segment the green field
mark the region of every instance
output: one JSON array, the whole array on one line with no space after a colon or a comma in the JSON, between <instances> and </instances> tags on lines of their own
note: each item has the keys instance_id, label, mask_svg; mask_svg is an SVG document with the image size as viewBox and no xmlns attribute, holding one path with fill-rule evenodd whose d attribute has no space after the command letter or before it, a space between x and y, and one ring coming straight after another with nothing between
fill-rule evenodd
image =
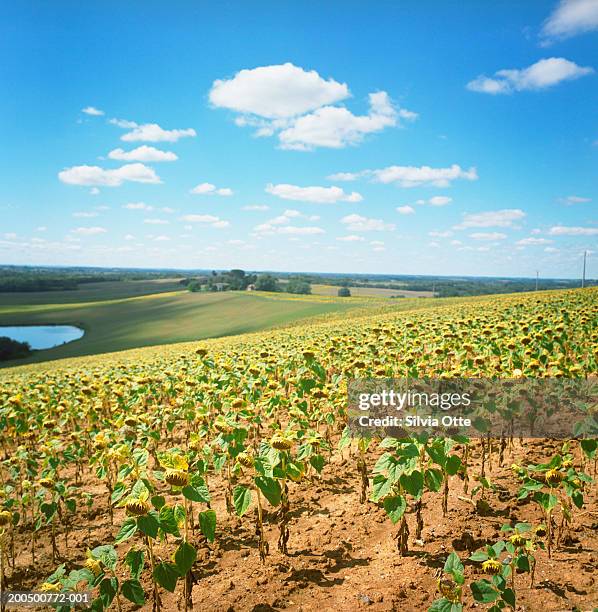
<instances>
[{"instance_id":1,"label":"green field","mask_svg":"<svg viewBox=\"0 0 598 612\"><path fill-rule=\"evenodd\" d=\"M403 297L420 298L424 297L426 298L435 296L432 291L416 291L400 289L400 288L395 289L372 287L356 287L350 286L351 295L357 297L384 297L389 298L394 296ZM322 284L312 284L312 294L326 296L336 296L340 287L338 286Z\"/></svg>"},{"instance_id":2,"label":"green field","mask_svg":"<svg viewBox=\"0 0 598 612\"><path fill-rule=\"evenodd\" d=\"M16 305L0 305L0 325L69 324L85 329L85 335L79 340L51 349L36 352L29 358L2 363L7 366L123 350L133 348L238 334L270 328L304 318L348 309L360 305L358 301L327 300L322 298L273 296L242 292L196 293L179 291L122 299L105 299L93 302ZM45 299L56 299L54 292L48 292ZM118 294L118 289L113 286L111 296ZM56 292L62 295L75 292Z\"/></svg>"},{"instance_id":3,"label":"green field","mask_svg":"<svg viewBox=\"0 0 598 612\"><path fill-rule=\"evenodd\" d=\"M0 293L0 307L12 305L33 305L53 303L53 304L90 302L117 299L181 290L180 279L158 279L154 280L116 281L107 281L81 284L77 290L27 292L10 292Z\"/></svg>"}]
</instances>

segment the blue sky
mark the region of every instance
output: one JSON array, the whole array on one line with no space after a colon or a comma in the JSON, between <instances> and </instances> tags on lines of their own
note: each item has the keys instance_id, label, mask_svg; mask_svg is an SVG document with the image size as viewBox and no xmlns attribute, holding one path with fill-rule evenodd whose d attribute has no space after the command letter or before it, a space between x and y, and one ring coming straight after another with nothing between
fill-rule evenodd
<instances>
[{"instance_id":1,"label":"blue sky","mask_svg":"<svg viewBox=\"0 0 598 612\"><path fill-rule=\"evenodd\" d=\"M23 1L0 7L0 168L0 263L267 269L297 271L528 276L579 277L583 249L590 249L589 274L598 275L598 116L598 0L480 3L400 2L134 2Z\"/></svg>"}]
</instances>

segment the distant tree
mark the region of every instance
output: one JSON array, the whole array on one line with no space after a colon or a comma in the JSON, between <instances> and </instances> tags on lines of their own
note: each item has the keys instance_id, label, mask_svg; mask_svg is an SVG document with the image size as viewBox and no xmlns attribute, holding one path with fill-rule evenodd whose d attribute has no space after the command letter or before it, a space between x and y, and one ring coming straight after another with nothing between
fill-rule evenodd
<instances>
[{"instance_id":1,"label":"distant tree","mask_svg":"<svg viewBox=\"0 0 598 612\"><path fill-rule=\"evenodd\" d=\"M298 279L290 279L286 286L286 290L288 293L299 294L304 294L308 295L311 294L311 284L306 281Z\"/></svg>"},{"instance_id":2,"label":"distant tree","mask_svg":"<svg viewBox=\"0 0 598 612\"><path fill-rule=\"evenodd\" d=\"M340 287L338 290L338 294L337 292L338 297L349 297L351 296L351 292L349 288L347 287Z\"/></svg>"},{"instance_id":3,"label":"distant tree","mask_svg":"<svg viewBox=\"0 0 598 612\"><path fill-rule=\"evenodd\" d=\"M26 342L20 342L4 336L0 338L0 361L4 361L12 359L27 357L31 352L31 346Z\"/></svg>"},{"instance_id":4,"label":"distant tree","mask_svg":"<svg viewBox=\"0 0 598 612\"><path fill-rule=\"evenodd\" d=\"M268 291L275 292L280 291L280 287L277 278L269 274L265 274L257 277L255 284L256 291Z\"/></svg>"},{"instance_id":5,"label":"distant tree","mask_svg":"<svg viewBox=\"0 0 598 612\"><path fill-rule=\"evenodd\" d=\"M194 281L189 282L187 286L187 289L192 292L197 292L201 290L201 284L196 280L192 280Z\"/></svg>"}]
</instances>

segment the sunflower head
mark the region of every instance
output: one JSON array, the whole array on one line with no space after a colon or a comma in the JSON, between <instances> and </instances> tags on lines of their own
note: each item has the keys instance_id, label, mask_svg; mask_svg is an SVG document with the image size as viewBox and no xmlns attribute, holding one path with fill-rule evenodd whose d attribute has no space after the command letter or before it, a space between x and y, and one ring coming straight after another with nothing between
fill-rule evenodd
<instances>
[{"instance_id":1,"label":"sunflower head","mask_svg":"<svg viewBox=\"0 0 598 612\"><path fill-rule=\"evenodd\" d=\"M183 487L187 485L189 481L189 475L186 471L177 469L167 469L165 475L165 481L172 486Z\"/></svg>"},{"instance_id":2,"label":"sunflower head","mask_svg":"<svg viewBox=\"0 0 598 612\"><path fill-rule=\"evenodd\" d=\"M150 505L147 501L139 499L130 499L125 503L125 507L126 511L129 515L136 516L142 516L147 514L150 509Z\"/></svg>"},{"instance_id":3,"label":"sunflower head","mask_svg":"<svg viewBox=\"0 0 598 612\"><path fill-rule=\"evenodd\" d=\"M502 569L502 565L501 562L495 559L489 559L482 564L482 568L485 573L492 575L496 575L500 573Z\"/></svg>"}]
</instances>

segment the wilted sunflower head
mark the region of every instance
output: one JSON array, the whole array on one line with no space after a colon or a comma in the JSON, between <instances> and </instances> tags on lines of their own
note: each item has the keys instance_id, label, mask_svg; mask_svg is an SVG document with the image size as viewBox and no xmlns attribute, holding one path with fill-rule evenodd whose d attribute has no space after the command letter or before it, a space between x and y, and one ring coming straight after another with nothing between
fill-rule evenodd
<instances>
[{"instance_id":1,"label":"wilted sunflower head","mask_svg":"<svg viewBox=\"0 0 598 612\"><path fill-rule=\"evenodd\" d=\"M12 514L10 511L4 510L5 511L0 511L0 527L4 527L8 525L12 522Z\"/></svg>"},{"instance_id":2,"label":"wilted sunflower head","mask_svg":"<svg viewBox=\"0 0 598 612\"><path fill-rule=\"evenodd\" d=\"M527 539L523 536L520 534L514 534L509 538L511 543L516 547L523 547L526 545Z\"/></svg>"},{"instance_id":3,"label":"wilted sunflower head","mask_svg":"<svg viewBox=\"0 0 598 612\"><path fill-rule=\"evenodd\" d=\"M237 459L238 461L243 467L248 468L252 468L254 464L253 458L252 458L250 454L246 452L243 452L238 455Z\"/></svg>"},{"instance_id":4,"label":"wilted sunflower head","mask_svg":"<svg viewBox=\"0 0 598 612\"><path fill-rule=\"evenodd\" d=\"M482 566L483 571L491 575L496 575L500 573L502 569L502 565L501 562L495 559L489 559L483 563Z\"/></svg>"},{"instance_id":5,"label":"wilted sunflower head","mask_svg":"<svg viewBox=\"0 0 598 612\"><path fill-rule=\"evenodd\" d=\"M550 469L545 474L545 479L547 484L552 487L559 484L565 477L563 473L556 469Z\"/></svg>"},{"instance_id":6,"label":"wilted sunflower head","mask_svg":"<svg viewBox=\"0 0 598 612\"><path fill-rule=\"evenodd\" d=\"M84 567L93 573L96 577L100 574L102 570L100 561L90 557L85 560Z\"/></svg>"},{"instance_id":7,"label":"wilted sunflower head","mask_svg":"<svg viewBox=\"0 0 598 612\"><path fill-rule=\"evenodd\" d=\"M189 481L189 475L186 471L182 470L174 469L167 469L165 475L165 481L172 486L182 487L187 485Z\"/></svg>"},{"instance_id":8,"label":"wilted sunflower head","mask_svg":"<svg viewBox=\"0 0 598 612\"><path fill-rule=\"evenodd\" d=\"M279 434L276 434L272 437L270 442L271 446L277 450L284 451L288 451L292 446L292 441L285 437Z\"/></svg>"},{"instance_id":9,"label":"wilted sunflower head","mask_svg":"<svg viewBox=\"0 0 598 612\"><path fill-rule=\"evenodd\" d=\"M125 504L125 509L128 514L132 516L141 516L145 515L149 512L150 508L150 504L146 500L136 499L129 499Z\"/></svg>"}]
</instances>

